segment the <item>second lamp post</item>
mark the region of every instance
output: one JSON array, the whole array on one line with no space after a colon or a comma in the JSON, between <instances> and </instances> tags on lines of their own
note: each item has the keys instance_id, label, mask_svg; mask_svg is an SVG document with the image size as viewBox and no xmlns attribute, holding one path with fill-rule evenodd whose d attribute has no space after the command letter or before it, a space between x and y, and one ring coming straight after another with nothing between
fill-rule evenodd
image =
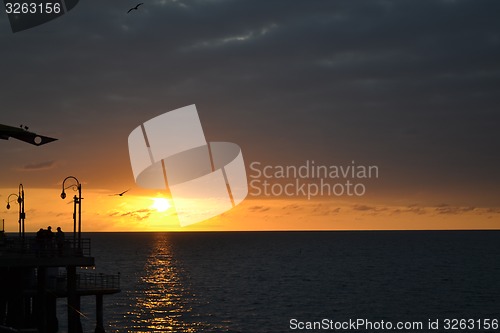
<instances>
[{"instance_id":1,"label":"second lamp post","mask_svg":"<svg viewBox=\"0 0 500 333\"><path fill-rule=\"evenodd\" d=\"M74 205L73 217L74 223L73 238L73 242L76 243L76 234L78 234L78 249L81 250L81 202L82 198L81 195L82 193L81 188L81 184L76 177L72 176L68 176L63 180L61 198L65 200L66 196L65 189L72 188L76 191L78 191L78 197L75 195L73 199ZM66 187L65 188L65 183L68 179L72 179L76 181L76 185L72 184ZM78 222L78 233L77 230L77 220ZM78 207L78 217L77 214L77 205Z\"/></svg>"}]
</instances>

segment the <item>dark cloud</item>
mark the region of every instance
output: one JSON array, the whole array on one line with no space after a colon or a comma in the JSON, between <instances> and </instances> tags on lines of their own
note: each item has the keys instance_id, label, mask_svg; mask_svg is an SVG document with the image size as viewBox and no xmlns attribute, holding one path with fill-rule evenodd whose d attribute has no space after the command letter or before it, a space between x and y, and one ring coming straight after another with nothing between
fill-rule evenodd
<instances>
[{"instance_id":1,"label":"dark cloud","mask_svg":"<svg viewBox=\"0 0 500 333\"><path fill-rule=\"evenodd\" d=\"M340 213L341 209L340 207L336 207L328 204L318 203L312 210L311 215L318 216L327 216L336 214Z\"/></svg>"},{"instance_id":2,"label":"dark cloud","mask_svg":"<svg viewBox=\"0 0 500 333\"><path fill-rule=\"evenodd\" d=\"M428 211L424 208L426 207L421 207L417 205L410 205L405 208L398 208L393 210L392 213L394 214L409 213L413 213L419 215L424 215L428 213Z\"/></svg>"},{"instance_id":3,"label":"dark cloud","mask_svg":"<svg viewBox=\"0 0 500 333\"><path fill-rule=\"evenodd\" d=\"M295 204L288 204L290 205L286 205L282 207L282 209L287 210L301 210L303 207L301 205Z\"/></svg>"},{"instance_id":4,"label":"dark cloud","mask_svg":"<svg viewBox=\"0 0 500 333\"><path fill-rule=\"evenodd\" d=\"M438 214L449 214L453 215L460 214L473 211L477 208L473 207L460 207L452 206L445 204L443 204L435 208L435 212Z\"/></svg>"},{"instance_id":5,"label":"dark cloud","mask_svg":"<svg viewBox=\"0 0 500 333\"><path fill-rule=\"evenodd\" d=\"M242 146L246 161L259 160L274 164L297 163L309 158L335 164L353 160L380 165L381 180L370 190L376 192L414 193L421 190L436 193L468 193L468 198L481 197L498 202L500 177L498 172L500 137L496 126L499 122L500 88L500 1L407 1L403 0L337 1L150 1L132 15L127 15L128 5L114 0L101 3L82 2L70 13L50 23L19 34L11 34L4 16L0 16L1 61L0 104L4 121L9 124L28 123L35 129L61 139L52 146L35 152L29 159L44 160L65 158L67 171L82 173L92 183L107 183L117 177L131 181L126 140L130 131L145 120L176 107L197 103L207 139L237 142ZM11 157L6 166L34 164L16 148L5 152Z\"/></svg>"},{"instance_id":6,"label":"dark cloud","mask_svg":"<svg viewBox=\"0 0 500 333\"><path fill-rule=\"evenodd\" d=\"M26 165L22 168L20 170L28 171L41 170L46 170L54 168L56 166L56 162L54 161L46 161L42 162L36 163Z\"/></svg>"},{"instance_id":7,"label":"dark cloud","mask_svg":"<svg viewBox=\"0 0 500 333\"><path fill-rule=\"evenodd\" d=\"M152 213L152 210L148 209L141 209L137 210L124 213L118 212L111 213L108 215L112 216L129 217L137 221L140 221L148 219Z\"/></svg>"},{"instance_id":8,"label":"dark cloud","mask_svg":"<svg viewBox=\"0 0 500 333\"><path fill-rule=\"evenodd\" d=\"M371 214L369 215L378 215L383 212L385 212L389 209L386 207L379 207L364 205L355 205L351 208L355 211Z\"/></svg>"},{"instance_id":9,"label":"dark cloud","mask_svg":"<svg viewBox=\"0 0 500 333\"><path fill-rule=\"evenodd\" d=\"M249 211L254 212L264 212L270 210L270 207L268 207L260 205L255 205L257 206L252 206L248 208Z\"/></svg>"},{"instance_id":10,"label":"dark cloud","mask_svg":"<svg viewBox=\"0 0 500 333\"><path fill-rule=\"evenodd\" d=\"M116 210L108 213L106 214L110 217L130 217L135 220L138 221L144 220L149 218L153 211L149 209L140 209L138 210L131 211L127 212L117 211Z\"/></svg>"},{"instance_id":11,"label":"dark cloud","mask_svg":"<svg viewBox=\"0 0 500 333\"><path fill-rule=\"evenodd\" d=\"M354 207L353 205L353 210L360 211L376 211L377 209L376 207L364 205L355 205Z\"/></svg>"}]
</instances>

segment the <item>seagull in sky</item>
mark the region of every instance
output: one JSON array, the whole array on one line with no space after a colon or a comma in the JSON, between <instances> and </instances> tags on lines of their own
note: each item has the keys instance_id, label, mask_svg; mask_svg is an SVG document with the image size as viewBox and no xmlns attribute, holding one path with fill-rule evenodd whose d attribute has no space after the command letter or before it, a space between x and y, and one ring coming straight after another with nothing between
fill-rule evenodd
<instances>
[{"instance_id":1,"label":"seagull in sky","mask_svg":"<svg viewBox=\"0 0 500 333\"><path fill-rule=\"evenodd\" d=\"M127 13L127 14L134 10L138 10L139 6L143 5L143 3L140 3L138 4L134 7L129 9Z\"/></svg>"},{"instance_id":2,"label":"seagull in sky","mask_svg":"<svg viewBox=\"0 0 500 333\"><path fill-rule=\"evenodd\" d=\"M122 196L131 189L128 189L120 193L109 195L112 196Z\"/></svg>"}]
</instances>

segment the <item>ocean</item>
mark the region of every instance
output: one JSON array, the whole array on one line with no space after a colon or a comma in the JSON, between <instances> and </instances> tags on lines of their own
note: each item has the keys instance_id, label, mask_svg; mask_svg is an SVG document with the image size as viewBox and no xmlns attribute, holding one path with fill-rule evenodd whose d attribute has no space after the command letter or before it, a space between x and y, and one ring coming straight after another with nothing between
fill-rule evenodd
<instances>
[{"instance_id":1,"label":"ocean","mask_svg":"<svg viewBox=\"0 0 500 333\"><path fill-rule=\"evenodd\" d=\"M500 231L334 231L328 232L218 232L196 233L94 233L84 235L92 239L92 254L96 259L96 273L121 273L121 293L104 297L104 316L106 332L335 332L500 332L500 328L493 325L500 317ZM93 297L83 297L81 322L85 332L95 332L95 301ZM64 300L58 300L60 331L65 333L66 321ZM353 322L363 324L354 327Z\"/></svg>"}]
</instances>

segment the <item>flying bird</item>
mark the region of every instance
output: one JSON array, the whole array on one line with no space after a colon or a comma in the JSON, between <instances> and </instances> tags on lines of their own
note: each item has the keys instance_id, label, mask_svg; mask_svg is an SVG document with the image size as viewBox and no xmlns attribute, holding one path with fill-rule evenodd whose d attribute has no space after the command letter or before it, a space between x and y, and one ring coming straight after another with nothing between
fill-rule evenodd
<instances>
[{"instance_id":1,"label":"flying bird","mask_svg":"<svg viewBox=\"0 0 500 333\"><path fill-rule=\"evenodd\" d=\"M120 193L109 195L112 196L122 196L131 189L128 189Z\"/></svg>"},{"instance_id":2,"label":"flying bird","mask_svg":"<svg viewBox=\"0 0 500 333\"><path fill-rule=\"evenodd\" d=\"M127 13L127 14L134 10L138 10L139 6L143 5L143 3L140 3L138 4L134 7L129 9Z\"/></svg>"}]
</instances>

